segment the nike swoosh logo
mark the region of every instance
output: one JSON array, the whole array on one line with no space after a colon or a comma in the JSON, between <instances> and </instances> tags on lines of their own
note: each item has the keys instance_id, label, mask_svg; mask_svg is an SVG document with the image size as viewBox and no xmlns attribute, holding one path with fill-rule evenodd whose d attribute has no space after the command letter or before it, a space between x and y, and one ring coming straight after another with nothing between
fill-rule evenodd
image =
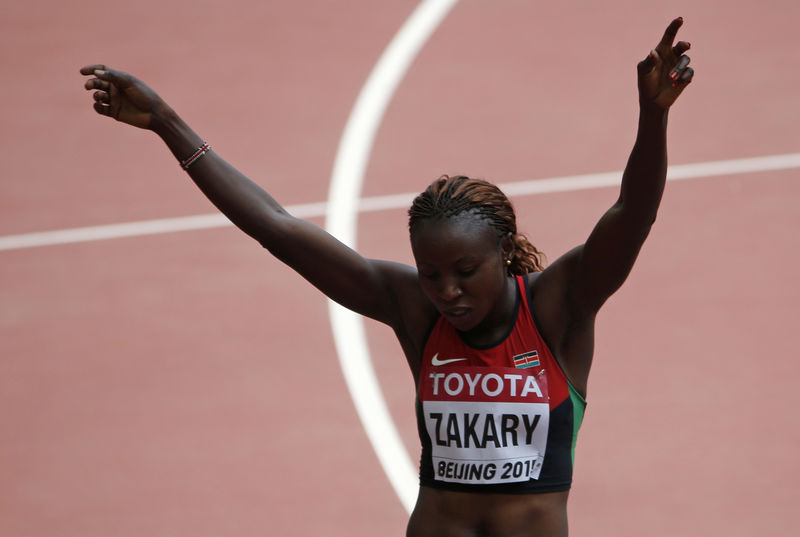
<instances>
[{"instance_id":1,"label":"nike swoosh logo","mask_svg":"<svg viewBox=\"0 0 800 537\"><path fill-rule=\"evenodd\" d=\"M431 362L433 366L439 366L447 364L454 362L467 360L469 358L458 358L442 360L438 360L438 351L432 358Z\"/></svg>"}]
</instances>

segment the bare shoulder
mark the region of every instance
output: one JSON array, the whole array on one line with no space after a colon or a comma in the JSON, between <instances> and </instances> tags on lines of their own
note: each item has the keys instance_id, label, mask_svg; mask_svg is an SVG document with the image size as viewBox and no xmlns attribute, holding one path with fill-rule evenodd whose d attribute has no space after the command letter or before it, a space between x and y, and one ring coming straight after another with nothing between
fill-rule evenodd
<instances>
[{"instance_id":1,"label":"bare shoulder","mask_svg":"<svg viewBox=\"0 0 800 537\"><path fill-rule=\"evenodd\" d=\"M528 276L528 289L531 300L530 306L538 328L553 353L557 354L566 333L566 328L570 323L569 307L567 305L569 290L569 286L572 252L570 252L553 263L541 272L533 273Z\"/></svg>"},{"instance_id":2,"label":"bare shoulder","mask_svg":"<svg viewBox=\"0 0 800 537\"><path fill-rule=\"evenodd\" d=\"M550 317L554 315L566 315L572 307L570 303L571 286L574 285L574 281L584 246L580 245L565 253L541 272L531 274L528 278L528 286L536 308L541 309L541 313Z\"/></svg>"},{"instance_id":3,"label":"bare shoulder","mask_svg":"<svg viewBox=\"0 0 800 537\"><path fill-rule=\"evenodd\" d=\"M400 263L386 261L374 260L375 266L381 274L393 302L393 314L389 324L395 332L408 358L410 363L418 360L422 353L426 335L438 316L438 311L426 296L420 287L416 268Z\"/></svg>"}]
</instances>

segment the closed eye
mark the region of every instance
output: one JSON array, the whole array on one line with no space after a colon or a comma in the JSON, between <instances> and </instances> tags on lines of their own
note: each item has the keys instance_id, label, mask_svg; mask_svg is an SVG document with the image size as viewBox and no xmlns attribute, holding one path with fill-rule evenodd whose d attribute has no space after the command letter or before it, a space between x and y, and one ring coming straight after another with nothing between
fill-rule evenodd
<instances>
[{"instance_id":1,"label":"closed eye","mask_svg":"<svg viewBox=\"0 0 800 537\"><path fill-rule=\"evenodd\" d=\"M419 270L418 268L418 272L419 276L428 280L433 280L437 279L439 275L438 272L432 271L427 271Z\"/></svg>"}]
</instances>

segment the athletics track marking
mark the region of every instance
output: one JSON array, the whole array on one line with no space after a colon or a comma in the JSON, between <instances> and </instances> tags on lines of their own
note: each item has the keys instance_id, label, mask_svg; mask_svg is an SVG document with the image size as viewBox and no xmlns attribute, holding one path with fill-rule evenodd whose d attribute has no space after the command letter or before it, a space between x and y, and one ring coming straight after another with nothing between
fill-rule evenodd
<instances>
[{"instance_id":1,"label":"athletics track marking","mask_svg":"<svg viewBox=\"0 0 800 537\"><path fill-rule=\"evenodd\" d=\"M346 123L334 163L329 190L326 229L344 243L355 249L358 207L364 176L374 139L386 109L407 70L425 43L458 0L423 0L403 25L382 54L361 90ZM329 299L329 314L339 361L353 402L363 426L384 471L406 511L410 513L413 508L417 494L416 472L387 407L373 368L368 349L363 318Z\"/></svg>"},{"instance_id":2,"label":"athletics track marking","mask_svg":"<svg viewBox=\"0 0 800 537\"><path fill-rule=\"evenodd\" d=\"M330 185L328 203L312 203L285 207L291 214L303 218L327 215L326 228L346 244L355 248L357 213L408 207L416 193L360 198L361 186L374 139L386 108L405 73L424 44L458 0L423 0L393 39L372 71L354 106L342 135ZM408 512L412 510L417 492L416 469L404 447L382 396L370 359L361 317L329 301L332 328L340 363L352 400L381 465L400 500ZM0 237L0 251L99 240L222 227L231 224L223 214L214 214L133 222ZM668 171L668 181L795 168L800 167L800 153L672 166ZM500 184L508 196L517 196L615 186L619 184L621 171Z\"/></svg>"},{"instance_id":3,"label":"athletics track marking","mask_svg":"<svg viewBox=\"0 0 800 537\"><path fill-rule=\"evenodd\" d=\"M340 363L353 401L379 460L404 507L410 512L417 490L417 476L385 404L371 364L360 317L331 303L331 320ZM232 226L226 217L219 213L208 214L29 233L16 235L0 236L0 251L39 247ZM672 181L800 168L800 153L788 154L671 166L668 170L668 180ZM570 176L499 184L502 190L511 197L619 186L622 171ZM417 193L409 193L370 197L359 199L357 190L349 206L350 216L348 225L355 227L354 213L407 208ZM327 211L328 203L319 202L285 206L286 210L295 217L308 218L328 215L328 222L333 217ZM355 234L352 230L348 238L336 230L337 238L355 248Z\"/></svg>"},{"instance_id":4,"label":"athletics track marking","mask_svg":"<svg viewBox=\"0 0 800 537\"><path fill-rule=\"evenodd\" d=\"M231 222L220 212L198 215L148 220L0 236L0 251L5 251L160 234L232 226ZM668 181L699 179L710 177L764 172L800 168L800 153L786 154L670 166L668 170ZM497 184L506 194L513 197L619 186L622 171L558 177ZM418 192L360 198L357 204L358 213L407 208ZM284 206L289 213L300 218L310 218L326 216L328 203L316 202Z\"/></svg>"},{"instance_id":5,"label":"athletics track marking","mask_svg":"<svg viewBox=\"0 0 800 537\"><path fill-rule=\"evenodd\" d=\"M356 248L357 221L363 178L377 131L385 111L405 73L425 43L458 0L423 0L395 36L371 72L357 99L346 124L336 156L329 191L326 229L349 247ZM372 366L362 317L329 299L329 314L338 357L353 402L363 426L383 469L406 511L412 513L418 490L416 470L396 428L385 402ZM501 186L510 195L551 188L570 190L617 184L622 173L611 173L540 181L525 187L519 185ZM713 174L715 167L708 163L693 170L672 171L673 178L687 178L692 174ZM380 206L380 201L408 206L413 196L401 195L400 197L372 198L374 206ZM794 155L789 161L796 165L800 164L800 155Z\"/></svg>"}]
</instances>

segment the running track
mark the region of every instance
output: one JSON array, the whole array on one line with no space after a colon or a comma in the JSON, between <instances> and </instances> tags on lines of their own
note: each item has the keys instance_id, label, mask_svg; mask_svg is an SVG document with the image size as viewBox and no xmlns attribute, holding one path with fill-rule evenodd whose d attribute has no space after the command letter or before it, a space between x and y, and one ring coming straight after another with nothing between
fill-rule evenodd
<instances>
[{"instance_id":1,"label":"running track","mask_svg":"<svg viewBox=\"0 0 800 537\"><path fill-rule=\"evenodd\" d=\"M670 183L657 223L632 275L598 318L597 351L570 506L572 535L787 535L800 525L796 504L800 476L795 322L798 317L798 168L737 170L734 159L797 154L800 143L800 56L792 39L800 11L795 2L678 2L662 8L621 1L576 8L538 2L461 0L426 44L394 94L369 154L362 194L366 198L418 191L439 173L466 173L508 184L620 170L628 154L635 130L634 64L653 46L670 17L683 14L697 78L670 116L670 164L729 163L719 175ZM324 298L232 227L0 250L0 536L398 535L407 514L379 464L353 406L338 362ZM325 201L337 149L355 99L385 47L417 5L412 0L315 2L105 2L14 4L0 18L3 120L0 124L0 241L37 232L209 214L212 210L153 136L105 121L93 113L76 69L95 60L128 70L150 82L221 153L290 207ZM616 195L613 187L515 196L522 227L552 259L581 240ZM411 378L389 330L367 322L368 348L389 410L412 460L417 458ZM358 249L368 256L410 261L402 207L358 214ZM313 221L325 223L318 206L310 207Z\"/></svg>"}]
</instances>

